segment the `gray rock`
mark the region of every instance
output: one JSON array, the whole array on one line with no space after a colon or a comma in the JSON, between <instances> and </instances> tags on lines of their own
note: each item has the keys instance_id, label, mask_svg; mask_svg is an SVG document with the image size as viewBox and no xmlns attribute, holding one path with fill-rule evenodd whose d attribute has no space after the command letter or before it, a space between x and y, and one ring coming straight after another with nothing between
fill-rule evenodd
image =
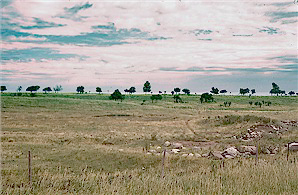
<instances>
[{"instance_id":1,"label":"gray rock","mask_svg":"<svg viewBox=\"0 0 298 195\"><path fill-rule=\"evenodd\" d=\"M189 156L187 155L189 154L183 154L180 156L185 157Z\"/></svg>"},{"instance_id":2,"label":"gray rock","mask_svg":"<svg viewBox=\"0 0 298 195\"><path fill-rule=\"evenodd\" d=\"M221 154L225 157L227 155L229 155L233 157L235 157L239 155L240 154L238 150L236 148L232 147L228 148Z\"/></svg>"},{"instance_id":3,"label":"gray rock","mask_svg":"<svg viewBox=\"0 0 298 195\"><path fill-rule=\"evenodd\" d=\"M249 152L250 154L255 155L256 153L256 146L240 146L239 150L241 153L245 153Z\"/></svg>"},{"instance_id":4,"label":"gray rock","mask_svg":"<svg viewBox=\"0 0 298 195\"><path fill-rule=\"evenodd\" d=\"M204 157L208 157L208 154L203 154L200 156Z\"/></svg>"},{"instance_id":5,"label":"gray rock","mask_svg":"<svg viewBox=\"0 0 298 195\"><path fill-rule=\"evenodd\" d=\"M216 160L220 160L224 159L224 158L221 153L222 152L216 151L212 151L214 152L210 152L208 156L213 159Z\"/></svg>"},{"instance_id":6,"label":"gray rock","mask_svg":"<svg viewBox=\"0 0 298 195\"><path fill-rule=\"evenodd\" d=\"M171 145L172 144L168 141L167 140L164 144L165 147L167 147Z\"/></svg>"},{"instance_id":7,"label":"gray rock","mask_svg":"<svg viewBox=\"0 0 298 195\"><path fill-rule=\"evenodd\" d=\"M198 158L202 157L200 154L196 153L193 155Z\"/></svg>"},{"instance_id":8,"label":"gray rock","mask_svg":"<svg viewBox=\"0 0 298 195\"><path fill-rule=\"evenodd\" d=\"M147 151L150 153L157 153L157 151L152 149Z\"/></svg>"},{"instance_id":9,"label":"gray rock","mask_svg":"<svg viewBox=\"0 0 298 195\"><path fill-rule=\"evenodd\" d=\"M227 154L224 156L226 159L234 159L235 157L231 155Z\"/></svg>"},{"instance_id":10,"label":"gray rock","mask_svg":"<svg viewBox=\"0 0 298 195\"><path fill-rule=\"evenodd\" d=\"M298 151L298 143L293 143L289 144L289 150L292 151Z\"/></svg>"},{"instance_id":11,"label":"gray rock","mask_svg":"<svg viewBox=\"0 0 298 195\"><path fill-rule=\"evenodd\" d=\"M183 147L184 146L180 143L172 143L173 148L178 149L182 149Z\"/></svg>"},{"instance_id":12,"label":"gray rock","mask_svg":"<svg viewBox=\"0 0 298 195\"><path fill-rule=\"evenodd\" d=\"M173 154L177 154L181 151L178 149L173 149L169 152Z\"/></svg>"},{"instance_id":13,"label":"gray rock","mask_svg":"<svg viewBox=\"0 0 298 195\"><path fill-rule=\"evenodd\" d=\"M189 157L193 157L195 155L193 153L189 153L188 155Z\"/></svg>"}]
</instances>

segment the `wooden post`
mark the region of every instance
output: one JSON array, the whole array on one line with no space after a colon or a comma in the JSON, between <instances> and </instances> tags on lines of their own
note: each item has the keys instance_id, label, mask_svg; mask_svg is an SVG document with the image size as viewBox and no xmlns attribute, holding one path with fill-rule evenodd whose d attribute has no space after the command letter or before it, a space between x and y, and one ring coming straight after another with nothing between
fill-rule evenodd
<instances>
[{"instance_id":1,"label":"wooden post","mask_svg":"<svg viewBox=\"0 0 298 195\"><path fill-rule=\"evenodd\" d=\"M28 152L28 171L29 183L30 187L32 183L31 172L31 158L30 149Z\"/></svg>"},{"instance_id":2,"label":"wooden post","mask_svg":"<svg viewBox=\"0 0 298 195\"><path fill-rule=\"evenodd\" d=\"M164 178L164 166L166 153L166 149L164 149L163 154L162 163L162 167L161 178Z\"/></svg>"},{"instance_id":3,"label":"wooden post","mask_svg":"<svg viewBox=\"0 0 298 195\"><path fill-rule=\"evenodd\" d=\"M287 145L287 162L289 158L289 142Z\"/></svg>"},{"instance_id":4,"label":"wooden post","mask_svg":"<svg viewBox=\"0 0 298 195\"><path fill-rule=\"evenodd\" d=\"M259 148L258 150L259 146L257 145L259 145L257 141L256 148L256 160L255 164L259 163L258 162L258 158Z\"/></svg>"}]
</instances>

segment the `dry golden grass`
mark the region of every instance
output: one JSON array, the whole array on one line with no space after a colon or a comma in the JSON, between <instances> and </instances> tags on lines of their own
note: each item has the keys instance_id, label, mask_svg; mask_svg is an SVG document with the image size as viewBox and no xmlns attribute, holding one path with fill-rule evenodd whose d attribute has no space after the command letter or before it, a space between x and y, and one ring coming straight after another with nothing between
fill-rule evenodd
<instances>
[{"instance_id":1,"label":"dry golden grass","mask_svg":"<svg viewBox=\"0 0 298 195\"><path fill-rule=\"evenodd\" d=\"M87 94L82 95L74 94L38 94L37 97L12 97L6 94L1 97L1 120L2 133L1 137L2 149L1 157L2 193L7 194L147 194L288 194L296 194L298 190L298 172L297 154L291 154L290 160L286 162L286 156L282 153L273 156L269 155L262 155L256 167L254 157L226 160L223 167L221 161L215 161L204 158L185 158L175 155L168 155L166 160L165 173L165 179L160 178L161 164L161 156L155 155L147 155L142 151L145 146L151 144L151 148L155 149L165 141L180 141L187 147L186 151L192 152L191 146L195 145L201 147L200 154L213 150L220 150L230 145L254 145L255 142L248 143L233 139L232 135L239 135L252 125L265 118L278 122L282 120L297 120L297 97L266 97L272 102L272 106L259 108L248 104L249 101L260 101L267 98L263 97L253 97L219 96L215 97L216 103L199 104L199 96L181 96L186 103L176 104L171 96L164 96L163 100L152 103L149 95L128 96L123 102L108 101L108 96ZM294 127L279 137L264 138L260 144L272 144L282 146L290 141L298 140L298 129ZM252 120L246 121L237 121L232 124L223 124L217 117L223 118L228 115L237 116L251 115ZM32 187L28 183L28 149L32 154ZM219 107L225 101L232 101L231 107Z\"/></svg>"}]
</instances>

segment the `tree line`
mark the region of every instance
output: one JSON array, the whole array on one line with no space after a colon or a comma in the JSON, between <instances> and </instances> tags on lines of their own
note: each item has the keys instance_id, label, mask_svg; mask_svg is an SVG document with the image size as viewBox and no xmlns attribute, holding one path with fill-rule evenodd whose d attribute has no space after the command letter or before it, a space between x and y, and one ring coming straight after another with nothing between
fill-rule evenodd
<instances>
[{"instance_id":1,"label":"tree line","mask_svg":"<svg viewBox=\"0 0 298 195\"><path fill-rule=\"evenodd\" d=\"M272 85L272 89L268 92L272 95L274 94L278 96L279 95L287 95L285 91L286 90L281 90L277 84L273 82ZM190 90L186 88L182 89L178 87L175 87L171 92L172 95L176 94L177 95L182 91L185 95L190 95ZM63 87L60 85L56 85L53 89L50 87L46 87L41 90L45 92L43 93L47 93L50 92L54 90L55 92L56 93L63 90ZM250 96L256 93L255 89L244 88L240 88L239 93L239 94L244 95L249 94L249 97ZM151 85L149 81L145 81L143 88L143 92L146 93L153 93L151 89ZM224 89L220 90L218 88L212 87L210 93L213 94L224 94L228 91ZM41 87L37 85L35 86L30 86L26 88L26 91L33 93L33 92L37 92L40 88ZM128 89L124 89L124 92L128 94L132 94L136 92L136 87L133 86ZM86 93L85 90L84 86L79 86L76 88L76 92L81 94ZM96 87L95 91L100 94L102 91L101 87ZM7 86L1 86L1 92L3 92L7 90ZM293 91L289 91L288 94L292 96L293 95L298 95L298 94ZM17 90L16 90L19 94L22 90L22 86L18 86ZM121 93L118 88L113 92L116 94ZM160 91L159 90L159 94L165 94L168 92L164 91L164 92Z\"/></svg>"}]
</instances>

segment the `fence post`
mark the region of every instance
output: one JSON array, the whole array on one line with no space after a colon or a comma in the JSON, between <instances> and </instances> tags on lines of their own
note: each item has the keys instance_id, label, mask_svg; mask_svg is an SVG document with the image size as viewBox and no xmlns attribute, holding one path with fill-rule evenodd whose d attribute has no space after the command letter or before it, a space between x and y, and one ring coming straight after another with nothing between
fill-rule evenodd
<instances>
[{"instance_id":1,"label":"fence post","mask_svg":"<svg viewBox=\"0 0 298 195\"><path fill-rule=\"evenodd\" d=\"M287 162L289 158L289 142L287 145Z\"/></svg>"},{"instance_id":2,"label":"fence post","mask_svg":"<svg viewBox=\"0 0 298 195\"><path fill-rule=\"evenodd\" d=\"M28 154L28 171L29 183L30 187L32 185L31 170L31 154L29 149Z\"/></svg>"},{"instance_id":3,"label":"fence post","mask_svg":"<svg viewBox=\"0 0 298 195\"><path fill-rule=\"evenodd\" d=\"M166 149L164 149L163 154L162 163L162 167L161 178L164 178L164 166L166 153Z\"/></svg>"},{"instance_id":4,"label":"fence post","mask_svg":"<svg viewBox=\"0 0 298 195\"><path fill-rule=\"evenodd\" d=\"M258 157L259 149L259 145L257 141L256 148L256 160L255 164L259 163L258 162Z\"/></svg>"}]
</instances>

